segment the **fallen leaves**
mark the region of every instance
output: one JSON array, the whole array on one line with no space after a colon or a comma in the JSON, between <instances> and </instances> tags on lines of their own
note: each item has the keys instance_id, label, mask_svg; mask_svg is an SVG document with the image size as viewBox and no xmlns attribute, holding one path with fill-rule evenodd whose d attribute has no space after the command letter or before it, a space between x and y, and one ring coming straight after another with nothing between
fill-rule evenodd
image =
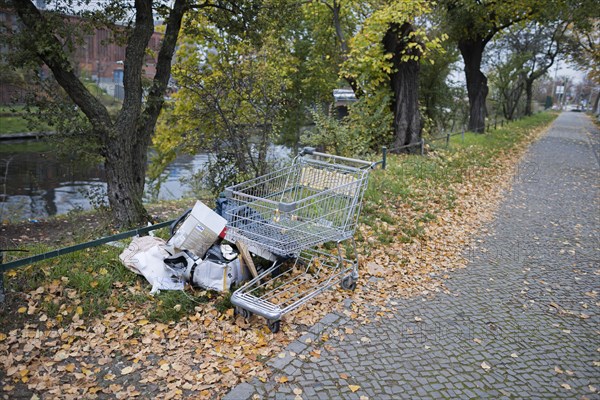
<instances>
[{"instance_id":1,"label":"fallen leaves","mask_svg":"<svg viewBox=\"0 0 600 400\"><path fill-rule=\"evenodd\" d=\"M572 389L570 385L566 383L562 383L561 386L565 389L570 390Z\"/></svg>"},{"instance_id":2,"label":"fallen leaves","mask_svg":"<svg viewBox=\"0 0 600 400\"><path fill-rule=\"evenodd\" d=\"M129 374L134 371L134 368L131 366L130 366L123 368L120 373L122 374L120 375L125 375Z\"/></svg>"},{"instance_id":3,"label":"fallen leaves","mask_svg":"<svg viewBox=\"0 0 600 400\"><path fill-rule=\"evenodd\" d=\"M40 327L26 326L20 332L0 333L0 356L8 378L2 390L9 392L24 379L32 390L47 392L50 398L75 397L102 392L105 397L130 398L141 396L139 387L122 383L139 374L137 385L153 384L160 393L144 393L151 397L172 398L184 395L182 390L189 391L195 398L216 398L241 381L256 377L266 383L269 372L264 361L272 357L286 357L282 349L300 334L288 323L273 341L263 326L263 321L256 318L245 319L217 312L212 304L199 304L194 312L177 323L152 323L141 305L121 309L111 308L99 319L84 319L83 293L69 287L69 279L65 277L50 282L28 294L27 305L16 310L19 314L39 315ZM428 296L445 291L442 279L448 279L451 271L465 266L468 261L462 254L473 233L491 218L514 167L514 157L490 162L491 167L465 171L469 178L439 189L435 185L416 189L411 203L388 197L389 204L369 204L373 208L393 216L394 223L379 222L373 226L362 224L357 228L364 238L375 238L359 244L361 275L357 289L351 294L353 303L347 310L343 304L349 292L326 291L307 307L300 308L289 318L294 324L312 326L333 308L359 324L385 319L393 313L388 298L421 294ZM57 315L39 312L40 303L60 299ZM97 288L108 270L100 267L89 287ZM330 336L322 335L317 339L305 339L305 344L330 344ZM122 282L115 282L113 293L133 289ZM436 210L434 218L423 221L423 210ZM368 345L372 340L367 337L351 337L362 345ZM452 208L439 207L449 196L453 198ZM286 376L271 378L283 385L291 380ZM354 328L344 327L339 334L354 335ZM483 250L474 246L474 256L486 256ZM309 356L321 357L321 350L315 348ZM353 393L361 390L359 385L347 385ZM418 229L418 235L406 234L408 228ZM377 235L386 235L388 240L384 246ZM481 366L486 372L493 367L484 361ZM595 299L598 293L592 290L585 295ZM298 397L304 392L296 387L292 392ZM423 316L415 316L414 321L423 323ZM176 303L171 309L179 310L183 307ZM341 373L340 379L349 379L348 374ZM474 338L473 343L482 344L482 339ZM579 318L586 319L587 314L581 313Z\"/></svg>"},{"instance_id":4,"label":"fallen leaves","mask_svg":"<svg viewBox=\"0 0 600 400\"><path fill-rule=\"evenodd\" d=\"M358 385L350 385L348 386L350 390L354 393L360 389L361 387Z\"/></svg>"}]
</instances>

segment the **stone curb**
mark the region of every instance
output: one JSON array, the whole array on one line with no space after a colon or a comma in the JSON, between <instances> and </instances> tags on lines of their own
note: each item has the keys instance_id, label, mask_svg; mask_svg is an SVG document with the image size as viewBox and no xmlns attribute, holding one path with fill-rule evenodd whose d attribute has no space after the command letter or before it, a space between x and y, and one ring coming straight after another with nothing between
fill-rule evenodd
<instances>
[{"instance_id":1,"label":"stone curb","mask_svg":"<svg viewBox=\"0 0 600 400\"><path fill-rule=\"evenodd\" d=\"M313 341L317 339L320 334L328 328L335 326L343 319L341 315L331 312L326 315L318 322L309 329L308 332L288 345L283 352L286 356L282 357L273 357L266 365L277 371L283 371L288 368L297 368L291 364L296 358L291 355L290 352L298 354L308 348L306 341L309 339ZM240 383L222 398L222 400L251 400L256 393L254 383L259 383L258 379L255 378L249 382Z\"/></svg>"}]
</instances>

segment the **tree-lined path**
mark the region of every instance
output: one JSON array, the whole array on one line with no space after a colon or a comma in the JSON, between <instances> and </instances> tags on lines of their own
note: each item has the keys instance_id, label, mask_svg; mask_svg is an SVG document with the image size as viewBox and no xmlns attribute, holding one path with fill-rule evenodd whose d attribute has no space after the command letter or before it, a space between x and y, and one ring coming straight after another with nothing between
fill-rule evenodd
<instances>
[{"instance_id":1,"label":"tree-lined path","mask_svg":"<svg viewBox=\"0 0 600 400\"><path fill-rule=\"evenodd\" d=\"M546 134L531 146L521 163L511 191L507 196L487 234L473 239L482 241L483 249L467 255L471 261L467 268L454 273L445 283L450 294L439 294L430 299L418 297L407 300L396 300L398 312L390 319L378 324L359 325L341 316L330 314L312 332L320 333L338 328L346 331L345 340L332 339L315 354L315 335L309 334L290 345L283 357L270 361L275 373L265 382L256 380L239 385L226 398L231 399L262 398L359 399L434 398L600 398L600 280L599 251L600 204L598 147L599 131L584 114L567 112L560 115Z\"/></svg>"}]
</instances>

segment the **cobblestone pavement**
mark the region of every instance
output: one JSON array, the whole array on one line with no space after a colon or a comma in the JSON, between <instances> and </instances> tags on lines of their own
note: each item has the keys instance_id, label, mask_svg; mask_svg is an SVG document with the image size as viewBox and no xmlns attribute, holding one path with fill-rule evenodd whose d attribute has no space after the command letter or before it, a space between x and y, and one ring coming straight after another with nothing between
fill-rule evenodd
<instances>
[{"instance_id":1,"label":"cobblestone pavement","mask_svg":"<svg viewBox=\"0 0 600 400\"><path fill-rule=\"evenodd\" d=\"M395 300L397 310L388 321L361 325L341 315L330 313L306 335L290 345L285 353L269 362L275 373L265 382L255 380L238 385L224 398L237 400L250 398L303 399L489 398L600 398L600 334L599 199L598 131L583 114L571 112L561 114L547 134L531 146L520 166L513 185L487 235L479 237L487 251L471 251L469 266L452 274L445 284L451 293L428 298L421 297ZM317 334L335 329L346 331L345 340L331 339L315 353Z\"/></svg>"}]
</instances>

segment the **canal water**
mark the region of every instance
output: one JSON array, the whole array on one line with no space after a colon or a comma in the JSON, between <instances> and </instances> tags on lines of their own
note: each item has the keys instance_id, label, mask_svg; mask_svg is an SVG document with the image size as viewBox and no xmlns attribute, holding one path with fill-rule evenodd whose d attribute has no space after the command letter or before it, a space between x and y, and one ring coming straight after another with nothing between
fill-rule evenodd
<instances>
[{"instance_id":1,"label":"canal water","mask_svg":"<svg viewBox=\"0 0 600 400\"><path fill-rule=\"evenodd\" d=\"M74 210L87 210L106 201L106 186L102 164L94 165L86 164L76 160L69 160L58 156L49 145L39 141L17 141L0 142L0 222L40 219L59 214L65 214ZM192 196L192 188L189 183L193 175L201 170L208 160L208 154L180 155L163 171L159 193L154 195L154 200L169 200ZM278 149L279 153L286 154L285 149Z\"/></svg>"}]
</instances>

